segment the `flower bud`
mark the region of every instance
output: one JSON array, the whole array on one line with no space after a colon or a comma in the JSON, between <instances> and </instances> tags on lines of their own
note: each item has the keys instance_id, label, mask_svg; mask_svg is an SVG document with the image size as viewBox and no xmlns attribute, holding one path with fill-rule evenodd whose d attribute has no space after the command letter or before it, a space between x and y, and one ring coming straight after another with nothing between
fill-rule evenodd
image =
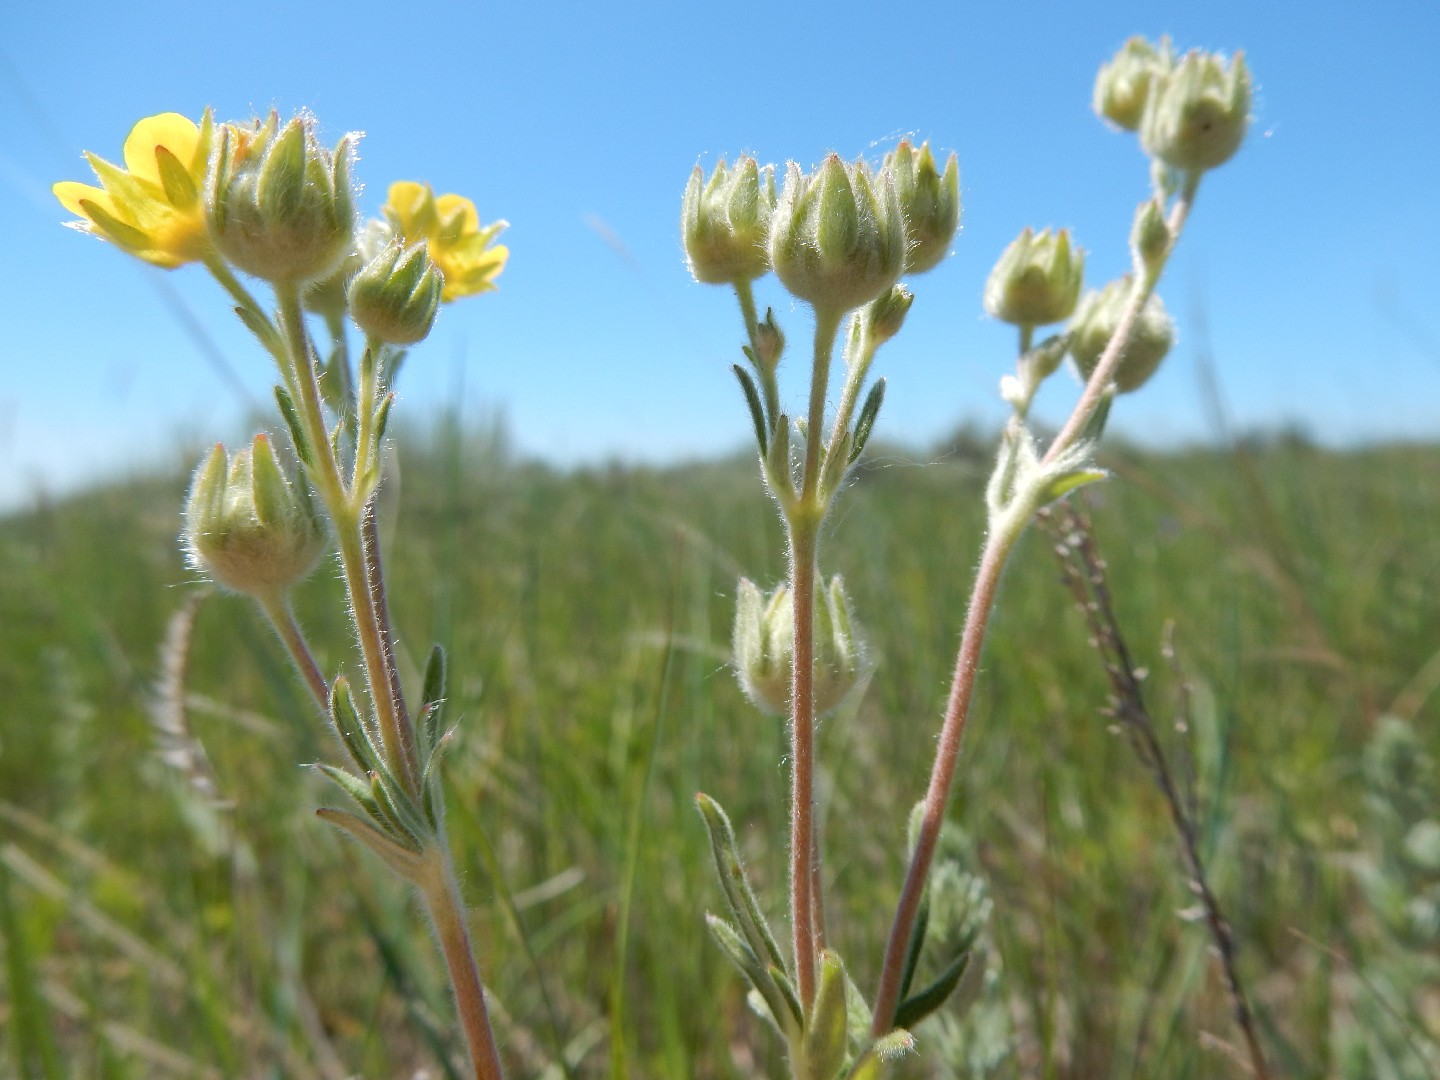
<instances>
[{"instance_id":1,"label":"flower bud","mask_svg":"<svg viewBox=\"0 0 1440 1080\"><path fill-rule=\"evenodd\" d=\"M472 199L453 193L435 195L430 185L411 181L398 181L391 184L382 211L397 235L410 245L427 240L429 255L445 276L441 303L496 290L495 280L508 262L508 247L493 242L509 225L501 219L484 226Z\"/></svg>"},{"instance_id":2,"label":"flower bud","mask_svg":"<svg viewBox=\"0 0 1440 1080\"><path fill-rule=\"evenodd\" d=\"M939 173L927 141L917 152L908 140L903 140L885 160L884 169L892 173L905 223L907 243L906 274L922 273L937 266L945 257L958 228L961 208L957 156L951 152L943 176Z\"/></svg>"},{"instance_id":3,"label":"flower bud","mask_svg":"<svg viewBox=\"0 0 1440 1080\"><path fill-rule=\"evenodd\" d=\"M308 283L334 272L352 248L356 219L350 175L355 135L347 135L332 154L318 145L313 118L301 115L280 128L274 112L264 123L247 126L226 123L217 129L215 154L209 177L208 206L210 229L219 252L241 270L271 282Z\"/></svg>"},{"instance_id":4,"label":"flower bud","mask_svg":"<svg viewBox=\"0 0 1440 1080\"><path fill-rule=\"evenodd\" d=\"M1048 228L1037 234L1028 227L1008 246L988 278L984 293L984 306L992 317L1019 326L1036 326L1057 322L1068 317L1075 309L1083 279L1084 252L1072 246L1068 229L1052 234Z\"/></svg>"},{"instance_id":5,"label":"flower bud","mask_svg":"<svg viewBox=\"0 0 1440 1080\"><path fill-rule=\"evenodd\" d=\"M1097 115L1126 130L1134 131L1139 128L1154 79L1167 73L1174 63L1168 38L1163 38L1158 49L1142 37L1137 36L1129 39L1111 61L1101 66L1094 88L1093 107Z\"/></svg>"},{"instance_id":6,"label":"flower bud","mask_svg":"<svg viewBox=\"0 0 1440 1080\"><path fill-rule=\"evenodd\" d=\"M396 233L385 220L369 219L359 228L352 249L332 273L310 284L301 298L306 309L327 317L339 318L348 313L347 288L354 275L396 239Z\"/></svg>"},{"instance_id":7,"label":"flower bud","mask_svg":"<svg viewBox=\"0 0 1440 1080\"><path fill-rule=\"evenodd\" d=\"M1211 169L1226 162L1239 148L1248 127L1251 96L1251 80L1242 52L1235 55L1227 68L1219 55L1195 50L1187 54L1172 70L1156 78L1150 90L1140 129L1140 139L1146 151L1169 167L1186 173Z\"/></svg>"},{"instance_id":8,"label":"flower bud","mask_svg":"<svg viewBox=\"0 0 1440 1080\"><path fill-rule=\"evenodd\" d=\"M313 570L327 545L326 529L313 507L304 482L291 484L281 469L266 435L257 435L250 448L242 449L227 461L223 446L217 445L195 476L187 501L183 537L191 564L226 588L260 598L273 597L303 579Z\"/></svg>"},{"instance_id":9,"label":"flower bud","mask_svg":"<svg viewBox=\"0 0 1440 1080\"><path fill-rule=\"evenodd\" d=\"M794 657L794 613L788 586L782 584L767 596L750 580L739 579L733 646L737 677L744 692L759 709L781 715L789 713ZM826 586L817 587L814 628L814 707L817 715L835 708L857 684L864 665L864 648L853 626L850 604L838 575Z\"/></svg>"},{"instance_id":10,"label":"flower bud","mask_svg":"<svg viewBox=\"0 0 1440 1080\"><path fill-rule=\"evenodd\" d=\"M1141 205L1137 210L1130 237L1132 254L1138 269L1150 274L1158 274L1170 249L1172 235L1161 200L1152 198Z\"/></svg>"},{"instance_id":11,"label":"flower bud","mask_svg":"<svg viewBox=\"0 0 1440 1080\"><path fill-rule=\"evenodd\" d=\"M896 284L872 303L867 310L868 321L867 334L870 345L877 348L892 338L899 332L914 301L914 294L903 285Z\"/></svg>"},{"instance_id":12,"label":"flower bud","mask_svg":"<svg viewBox=\"0 0 1440 1080\"><path fill-rule=\"evenodd\" d=\"M697 282L727 285L759 278L770 270L766 240L776 202L773 165L761 168L752 156L741 156L731 171L722 158L715 168L708 183L704 183L703 172L698 164L693 171L682 202L681 232L689 267Z\"/></svg>"},{"instance_id":13,"label":"flower bud","mask_svg":"<svg viewBox=\"0 0 1440 1080\"><path fill-rule=\"evenodd\" d=\"M784 186L773 215L769 243L771 264L789 292L818 308L841 312L857 308L880 296L898 280L905 267L905 226L893 177L888 170L874 175L863 161L847 166L833 153L813 175L803 175L793 161L788 167Z\"/></svg>"},{"instance_id":14,"label":"flower bud","mask_svg":"<svg viewBox=\"0 0 1440 1080\"><path fill-rule=\"evenodd\" d=\"M1133 278L1128 275L1109 284L1101 291L1090 290L1081 302L1071 323L1069 334L1070 353L1082 377L1088 381L1115 332L1133 288ZM1135 391L1151 377L1175 342L1175 326L1158 295L1152 293L1141 312L1112 377L1119 392Z\"/></svg>"},{"instance_id":15,"label":"flower bud","mask_svg":"<svg viewBox=\"0 0 1440 1080\"><path fill-rule=\"evenodd\" d=\"M367 263L350 282L347 294L351 316L362 332L388 344L404 346L415 344L428 335L436 317L444 285L444 276L429 256L427 243L407 246L396 239Z\"/></svg>"}]
</instances>

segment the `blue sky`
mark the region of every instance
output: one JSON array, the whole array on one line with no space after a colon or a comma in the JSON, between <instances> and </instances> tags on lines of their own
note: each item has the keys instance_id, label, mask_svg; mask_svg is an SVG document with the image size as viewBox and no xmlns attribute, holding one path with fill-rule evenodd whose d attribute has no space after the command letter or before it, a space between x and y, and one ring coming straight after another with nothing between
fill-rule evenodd
<instances>
[{"instance_id":1,"label":"blue sky","mask_svg":"<svg viewBox=\"0 0 1440 1080\"><path fill-rule=\"evenodd\" d=\"M1114 415L1117 429L1156 444L1211 436L1196 359L1208 347L1231 421L1241 428L1297 423L1329 442L1437 435L1440 418L1440 5L1431 0L1317 4L1020 2L1001 4L726 3L388 5L257 2L236 6L10 4L0 16L0 186L12 256L0 262L0 507L174 458L179 446L243 437L246 401L268 401L269 369L202 271L159 272L58 224L67 216L48 192L54 179L89 179L84 148L115 161L135 119L165 110L238 119L262 110L312 109L330 138L361 129L362 209L375 214L391 179L418 179L474 198L484 219L508 218L511 261L497 293L451 306L407 364L400 389L403 413L422 419L450 400L477 416L503 411L519 450L557 461L679 459L743 446L749 424L730 372L742 334L732 298L688 279L676 233L680 195L691 167L741 152L811 166L828 151L875 158L905 134L960 154L964 229L945 265L913 283L918 298L904 332L876 360L890 384L879 433L920 446L963 421L1000 418L996 384L1013 363L1013 331L982 316L979 291L998 253L1023 225L1074 227L1095 286L1124 270L1128 221L1146 189L1146 164L1132 137L1106 130L1088 111L1094 71L1131 33L1172 34L1178 45L1246 51L1258 83L1253 133L1235 160L1205 179L1194 220L1161 288L1182 335L1162 374ZM795 400L809 317L769 278L760 287L794 342L783 389ZM1060 420L1074 388L1063 379L1040 400L1040 413ZM206 328L203 344L177 310Z\"/></svg>"}]
</instances>

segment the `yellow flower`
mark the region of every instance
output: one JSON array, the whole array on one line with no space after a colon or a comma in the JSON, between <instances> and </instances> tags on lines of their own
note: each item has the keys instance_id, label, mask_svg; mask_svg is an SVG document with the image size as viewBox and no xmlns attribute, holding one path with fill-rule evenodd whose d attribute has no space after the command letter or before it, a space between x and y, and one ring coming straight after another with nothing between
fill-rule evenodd
<instances>
[{"instance_id":1,"label":"yellow flower","mask_svg":"<svg viewBox=\"0 0 1440 1080\"><path fill-rule=\"evenodd\" d=\"M430 185L401 180L391 185L383 213L407 245L427 241L430 256L445 277L441 302L449 302L461 297L493 290L495 277L502 271L508 258L508 247L491 244L508 223L502 220L482 227L473 201L458 195L447 194L436 197Z\"/></svg>"},{"instance_id":2,"label":"yellow flower","mask_svg":"<svg viewBox=\"0 0 1440 1080\"><path fill-rule=\"evenodd\" d=\"M86 157L101 183L99 187L66 180L53 185L52 191L61 204L82 219L66 224L111 242L143 260L169 270L203 258L211 250L202 197L209 156L213 124L210 111L206 110L199 125L178 113L164 113L142 119L132 129L124 145L125 170L87 152Z\"/></svg>"}]
</instances>

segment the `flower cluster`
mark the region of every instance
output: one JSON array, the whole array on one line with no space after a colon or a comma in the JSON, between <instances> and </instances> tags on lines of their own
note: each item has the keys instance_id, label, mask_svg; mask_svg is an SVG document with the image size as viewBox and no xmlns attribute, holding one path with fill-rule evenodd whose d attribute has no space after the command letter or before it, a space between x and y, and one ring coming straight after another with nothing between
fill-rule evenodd
<instances>
[{"instance_id":1,"label":"flower cluster","mask_svg":"<svg viewBox=\"0 0 1440 1080\"><path fill-rule=\"evenodd\" d=\"M123 145L124 168L87 153L100 186L65 180L52 186L56 198L79 219L70 224L152 264L171 270L198 261L222 271L227 265L264 280L306 285L308 302L323 311L330 300L339 309L351 281L364 271L365 286L350 292L367 307L356 315L363 328L394 344L410 344L425 336L433 319L431 291L443 302L492 290L508 258L508 249L493 242L507 223L482 224L473 201L453 193L436 197L428 185L403 180L391 186L382 221L359 225L351 170L357 136L347 134L332 150L320 145L314 118L303 114L282 125L274 113L262 121L216 124L207 109L199 123L173 112L139 120ZM386 291L380 279L397 275Z\"/></svg>"},{"instance_id":2,"label":"flower cluster","mask_svg":"<svg viewBox=\"0 0 1440 1080\"><path fill-rule=\"evenodd\" d=\"M958 228L960 215L958 166L952 153L942 174L927 144L917 149L906 140L887 156L878 171L862 160L849 164L832 154L811 174L790 162L777 196L774 165L760 166L752 156L742 156L732 168L720 160L707 181L698 165L693 171L682 202L681 230L688 266L697 281L714 284L749 283L773 269L789 292L817 307L844 313L882 297L902 276L931 270L943 259Z\"/></svg>"}]
</instances>

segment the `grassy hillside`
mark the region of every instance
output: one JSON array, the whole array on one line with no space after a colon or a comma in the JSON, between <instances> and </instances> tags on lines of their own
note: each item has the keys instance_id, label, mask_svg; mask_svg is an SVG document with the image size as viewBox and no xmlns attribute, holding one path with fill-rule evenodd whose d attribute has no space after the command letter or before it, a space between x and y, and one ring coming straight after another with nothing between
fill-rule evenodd
<instances>
[{"instance_id":1,"label":"grassy hillside","mask_svg":"<svg viewBox=\"0 0 1440 1080\"><path fill-rule=\"evenodd\" d=\"M103 490L0 522L0 929L8 968L0 1002L0 1075L288 1077L439 1075L451 1035L442 977L418 913L370 857L330 833L309 811L338 798L299 763L338 758L265 627L239 599L212 595L196 611L184 680L186 738L158 738L153 713L166 624L197 589L175 544L183 476ZM517 1076L541 1077L563 1044L578 1076L737 1077L767 1074L776 1049L703 929L702 912L721 904L692 795L703 789L727 807L778 923L785 876L783 729L745 702L726 667L736 578L779 579L779 528L748 459L670 469L593 469L563 473L509 460L493 439L451 432L404 458L388 558L397 628L412 660L443 641L452 661L451 827L484 970L499 1003L496 1027ZM1438 995L1414 992L1413 963L1440 956L1440 893L1402 843L1415 819L1440 818L1440 797L1404 806L1365 755L1383 715L1406 720L1433 757L1440 743L1440 447L1400 447L1332 454L1294 442L1233 453L1115 454L1115 477L1088 500L1124 630L1142 666L1157 719L1190 718L1172 751L1193 754L1206 852L1279 1073L1291 1076L1387 1075L1417 1076L1440 1028ZM1005 581L951 815L992 898L992 967L968 1064L937 1065L947 1034L920 1032L926 1076L1240 1077L1227 998L1181 869L1164 805L1126 743L1107 731L1105 675L1043 532L1031 531ZM984 462L963 449L930 455L874 454L831 521L824 571L844 574L876 663L867 691L821 728L831 933L861 985L871 990L904 862L904 819L923 788L978 545ZM326 571L305 587L299 605L325 669L359 666L339 616L338 582ZM1430 895L1435 936L1406 940L1397 929ZM1179 672L1160 652L1172 632Z\"/></svg>"}]
</instances>

